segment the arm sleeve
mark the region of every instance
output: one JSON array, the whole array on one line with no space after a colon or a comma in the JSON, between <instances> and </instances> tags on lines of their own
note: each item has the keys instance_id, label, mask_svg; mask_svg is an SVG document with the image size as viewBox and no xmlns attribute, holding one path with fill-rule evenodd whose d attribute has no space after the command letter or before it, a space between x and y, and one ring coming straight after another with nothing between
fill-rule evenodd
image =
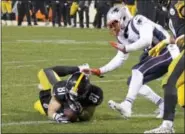
<instances>
[{"instance_id":1,"label":"arm sleeve","mask_svg":"<svg viewBox=\"0 0 185 134\"><path fill-rule=\"evenodd\" d=\"M153 36L153 32L154 28L151 24L147 23L143 24L140 28L139 33L140 39L135 42L131 44L125 46L126 52L130 52L142 49L147 47L151 45L152 44Z\"/></svg>"},{"instance_id":2,"label":"arm sleeve","mask_svg":"<svg viewBox=\"0 0 185 134\"><path fill-rule=\"evenodd\" d=\"M75 73L75 72L80 71L79 68L80 67L74 66L56 66L49 68L51 69L59 75L60 77Z\"/></svg>"},{"instance_id":3,"label":"arm sleeve","mask_svg":"<svg viewBox=\"0 0 185 134\"><path fill-rule=\"evenodd\" d=\"M128 54L124 54L124 53L118 50L118 51L115 57L108 63L102 67L101 66L100 71L103 75L103 73L107 73L107 72L115 70L117 68L123 64L124 60L127 60L129 55Z\"/></svg>"}]
</instances>

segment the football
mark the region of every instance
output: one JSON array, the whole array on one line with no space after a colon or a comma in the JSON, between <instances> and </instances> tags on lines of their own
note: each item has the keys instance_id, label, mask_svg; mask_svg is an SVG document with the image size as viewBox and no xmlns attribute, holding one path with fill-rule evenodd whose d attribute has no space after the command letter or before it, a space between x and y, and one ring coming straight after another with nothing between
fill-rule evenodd
<instances>
[{"instance_id":1,"label":"football","mask_svg":"<svg viewBox=\"0 0 185 134\"><path fill-rule=\"evenodd\" d=\"M65 109L64 110L64 115L68 117L71 122L76 122L78 117L77 118L77 114L72 110L73 109L67 108Z\"/></svg>"}]
</instances>

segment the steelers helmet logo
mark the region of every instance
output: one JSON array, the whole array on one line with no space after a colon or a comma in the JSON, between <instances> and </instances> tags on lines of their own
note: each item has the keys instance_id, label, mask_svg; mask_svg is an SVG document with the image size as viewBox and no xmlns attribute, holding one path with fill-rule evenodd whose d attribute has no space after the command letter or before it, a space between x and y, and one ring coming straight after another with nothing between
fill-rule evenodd
<instances>
[{"instance_id":1,"label":"steelers helmet logo","mask_svg":"<svg viewBox=\"0 0 185 134\"><path fill-rule=\"evenodd\" d=\"M172 7L170 10L170 15L173 15L171 16L175 15L175 11Z\"/></svg>"}]
</instances>

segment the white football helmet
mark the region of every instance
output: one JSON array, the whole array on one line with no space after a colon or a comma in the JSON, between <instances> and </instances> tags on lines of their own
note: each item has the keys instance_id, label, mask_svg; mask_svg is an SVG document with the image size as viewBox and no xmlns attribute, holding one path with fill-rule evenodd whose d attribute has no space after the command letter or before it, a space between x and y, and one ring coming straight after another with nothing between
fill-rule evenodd
<instances>
[{"instance_id":1,"label":"white football helmet","mask_svg":"<svg viewBox=\"0 0 185 134\"><path fill-rule=\"evenodd\" d=\"M115 21L116 21L120 22L121 26L121 28L125 28L130 20L131 20L133 16L131 14L127 7L123 5L119 6L121 5L116 5L118 6L115 6L111 8L110 9L107 14L107 23L108 25Z\"/></svg>"}]
</instances>

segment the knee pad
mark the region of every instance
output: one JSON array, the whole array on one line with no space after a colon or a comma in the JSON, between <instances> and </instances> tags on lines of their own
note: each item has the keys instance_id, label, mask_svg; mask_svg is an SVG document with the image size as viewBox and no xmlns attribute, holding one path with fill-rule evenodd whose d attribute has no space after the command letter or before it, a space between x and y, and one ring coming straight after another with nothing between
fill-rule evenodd
<instances>
[{"instance_id":1,"label":"knee pad","mask_svg":"<svg viewBox=\"0 0 185 134\"><path fill-rule=\"evenodd\" d=\"M185 101L184 98L184 84L182 84L178 89L178 104L182 107L184 107L185 106L184 101Z\"/></svg>"},{"instance_id":2,"label":"knee pad","mask_svg":"<svg viewBox=\"0 0 185 134\"><path fill-rule=\"evenodd\" d=\"M34 104L34 109L40 113L42 115L46 115L46 114L41 104L40 100L37 100Z\"/></svg>"}]
</instances>

